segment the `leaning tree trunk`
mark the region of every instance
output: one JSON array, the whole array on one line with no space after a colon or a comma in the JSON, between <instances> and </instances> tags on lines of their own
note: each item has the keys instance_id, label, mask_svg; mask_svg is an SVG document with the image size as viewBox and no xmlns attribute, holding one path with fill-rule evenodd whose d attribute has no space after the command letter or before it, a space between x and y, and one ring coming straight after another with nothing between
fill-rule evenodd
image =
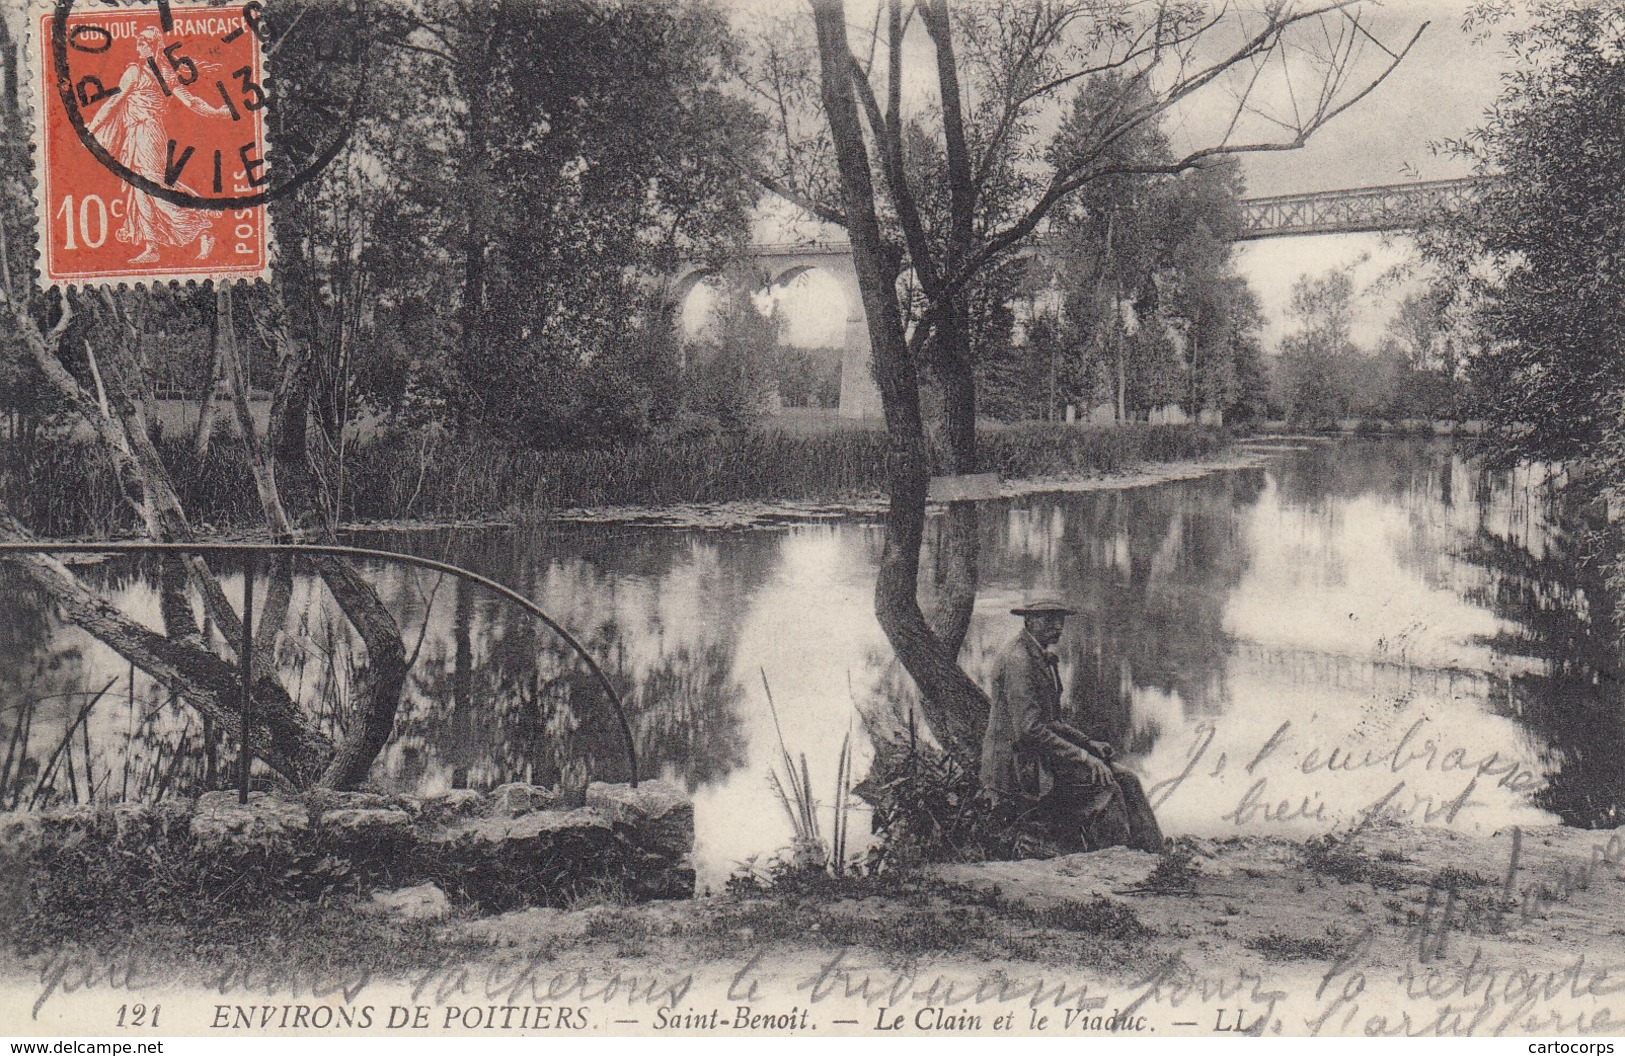
<instances>
[{"instance_id":1,"label":"leaning tree trunk","mask_svg":"<svg viewBox=\"0 0 1625 1056\"><path fill-rule=\"evenodd\" d=\"M976 430L976 388L969 343L969 317L959 297L949 294L937 316L942 320L930 338L933 368L943 388L949 473L970 475L979 471ZM930 615L932 629L957 659L970 626L979 578L979 510L975 501L963 500L949 502L936 546L933 578L937 601Z\"/></svg>"},{"instance_id":2,"label":"leaning tree trunk","mask_svg":"<svg viewBox=\"0 0 1625 1056\"><path fill-rule=\"evenodd\" d=\"M85 586L64 564L43 555L27 555L15 559L28 579L52 599L64 619L86 631L191 705L218 727L238 739L242 736L238 668L191 641L160 633L130 618ZM308 720L276 679L258 673L253 685L255 726L250 731L257 755L298 788L316 784L334 757L334 744ZM0 540L21 542L32 537L9 515L0 514Z\"/></svg>"},{"instance_id":3,"label":"leaning tree trunk","mask_svg":"<svg viewBox=\"0 0 1625 1056\"><path fill-rule=\"evenodd\" d=\"M931 628L918 603L919 573L930 470L919 395L919 377L906 340L895 286L896 270L888 265L875 207L874 186L855 96L842 0L812 0L820 56L822 96L831 131L846 205L847 226L869 331L888 436L886 471L889 502L886 539L877 576L875 600L877 618L898 658L920 689L925 717L937 739L947 748L967 755L978 742L989 702L979 686L957 665L957 653Z\"/></svg>"},{"instance_id":4,"label":"leaning tree trunk","mask_svg":"<svg viewBox=\"0 0 1625 1056\"><path fill-rule=\"evenodd\" d=\"M180 568L203 597L205 613L231 647L240 639L241 622L215 575L200 556L166 560L160 583L160 605L167 634L159 634L124 616L80 582L64 565L44 556L26 556L19 561L26 575L54 600L66 618L99 639L227 731L240 736L237 668L214 654L197 627L181 587ZM99 360L87 339L86 350L99 385L99 398L90 394L64 367L58 352L73 316L71 302L64 298L62 318L49 333L41 332L28 312L7 301L31 357L54 386L94 429L103 450L111 456L126 501L141 517L149 539L187 543L195 537L176 490L147 429L143 380L132 350L135 331L114 295L105 291L100 303L113 334ZM315 783L334 757L334 744L309 721L279 683L269 651L259 652L254 667L256 726L250 733L259 756L297 787ZM0 536L18 542L30 538L20 524L0 514Z\"/></svg>"},{"instance_id":5,"label":"leaning tree trunk","mask_svg":"<svg viewBox=\"0 0 1625 1056\"><path fill-rule=\"evenodd\" d=\"M296 787L348 787L360 782L390 733L407 671L404 650L395 622L369 584L340 560L317 565L329 590L365 645L368 662L359 674L360 716L337 746L310 721L279 681L271 648L256 650L252 689L256 726L248 732L255 754ZM214 653L199 631L181 587L181 567L204 598L204 610L230 647L235 647L243 626L214 573L199 556L166 567L159 588L166 633L161 634L127 617L84 585L61 563L39 554L19 558L20 567L58 606L65 618L95 636L227 732L241 737L237 667ZM145 382L132 350L137 331L113 294L103 293L103 322L116 333L98 360L89 342L85 344L98 392L92 396L65 367L58 351L72 321L71 301L63 300L63 317L49 333L42 332L26 309L3 297L37 366L95 430L102 447L111 456L125 500L142 518L148 537L158 541L189 542L195 537L173 483L147 430ZM227 362L233 376L234 406L250 449L256 487L267 524L281 537L293 529L279 497L274 461L248 415L246 374L230 333L230 294L223 293ZM20 524L0 512L0 540L21 541L30 538ZM286 378L301 377L297 352L283 355ZM276 579L285 580L292 572L284 565Z\"/></svg>"}]
</instances>

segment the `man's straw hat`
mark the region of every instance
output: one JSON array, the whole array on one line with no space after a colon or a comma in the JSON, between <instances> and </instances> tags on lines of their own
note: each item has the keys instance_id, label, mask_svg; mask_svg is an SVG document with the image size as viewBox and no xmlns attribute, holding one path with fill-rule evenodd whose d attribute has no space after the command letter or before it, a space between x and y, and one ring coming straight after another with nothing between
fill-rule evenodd
<instances>
[{"instance_id":1,"label":"man's straw hat","mask_svg":"<svg viewBox=\"0 0 1625 1056\"><path fill-rule=\"evenodd\" d=\"M1014 615L1023 616L1051 613L1067 616L1076 615L1077 611L1063 603L1058 596L1052 594L1031 595L1023 604L1010 610Z\"/></svg>"}]
</instances>

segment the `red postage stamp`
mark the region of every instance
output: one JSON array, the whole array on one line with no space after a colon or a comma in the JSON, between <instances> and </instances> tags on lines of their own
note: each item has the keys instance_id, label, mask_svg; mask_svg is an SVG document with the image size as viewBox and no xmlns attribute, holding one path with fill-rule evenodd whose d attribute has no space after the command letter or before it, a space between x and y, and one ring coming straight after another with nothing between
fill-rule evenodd
<instances>
[{"instance_id":1,"label":"red postage stamp","mask_svg":"<svg viewBox=\"0 0 1625 1056\"><path fill-rule=\"evenodd\" d=\"M260 41L260 3L203 7L157 3L115 7L60 1L31 12L29 60L33 68L40 279L46 287L269 278L272 242L265 200L270 179L266 123L268 92Z\"/></svg>"}]
</instances>

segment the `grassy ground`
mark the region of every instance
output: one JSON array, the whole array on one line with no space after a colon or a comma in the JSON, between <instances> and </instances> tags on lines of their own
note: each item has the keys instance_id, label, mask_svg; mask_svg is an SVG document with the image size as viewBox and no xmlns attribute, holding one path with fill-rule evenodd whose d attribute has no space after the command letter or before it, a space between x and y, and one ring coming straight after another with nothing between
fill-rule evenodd
<instances>
[{"instance_id":1,"label":"grassy ground","mask_svg":"<svg viewBox=\"0 0 1625 1056\"><path fill-rule=\"evenodd\" d=\"M1420 973L1572 973L1577 960L1599 971L1616 964L1625 918L1620 857L1625 835L1556 828L1522 833L1515 853L1510 832L1476 837L1442 830L1378 826L1355 839L1180 839L1160 857L1122 849L1055 859L932 866L890 875L837 879L817 874L783 877L771 887L739 882L724 894L682 902L626 904L606 890L564 909L527 909L484 918L465 908L443 922L396 923L360 914L342 900L323 905L274 904L210 921L119 934L87 925L81 935L11 947L0 981L32 972L59 949L141 958L146 976L208 987L225 966L249 963L275 979L346 976L378 985L447 973L492 972L518 962L547 965L550 973L602 971L646 979L681 969L697 980L725 980L747 961L775 979L802 978L832 963L861 964L875 978L943 973L961 979L1072 978L1114 995L1155 973L1168 985L1230 980L1209 1003L1235 1009L1237 979L1324 1011L1331 999L1311 983L1354 973L1396 987L1399 1002ZM1492 986L1498 1011L1540 1012Z\"/></svg>"}]
</instances>

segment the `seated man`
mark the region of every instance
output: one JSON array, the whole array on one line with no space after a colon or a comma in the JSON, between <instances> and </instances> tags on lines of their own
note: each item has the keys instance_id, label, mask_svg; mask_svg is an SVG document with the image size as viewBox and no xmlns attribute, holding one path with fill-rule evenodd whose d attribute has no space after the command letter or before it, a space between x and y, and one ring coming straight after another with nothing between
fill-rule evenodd
<instances>
[{"instance_id":1,"label":"seated man","mask_svg":"<svg viewBox=\"0 0 1625 1056\"><path fill-rule=\"evenodd\" d=\"M991 712L983 744L981 778L983 788L995 803L1023 798L1040 802L1091 850L1121 845L1154 852L1162 850L1162 834L1137 776L1113 760L1111 745L1090 739L1060 718L1061 684L1055 648L1067 617L1076 613L1055 598L1041 598L1011 610L1024 618L1024 632L1006 649L994 677Z\"/></svg>"}]
</instances>

